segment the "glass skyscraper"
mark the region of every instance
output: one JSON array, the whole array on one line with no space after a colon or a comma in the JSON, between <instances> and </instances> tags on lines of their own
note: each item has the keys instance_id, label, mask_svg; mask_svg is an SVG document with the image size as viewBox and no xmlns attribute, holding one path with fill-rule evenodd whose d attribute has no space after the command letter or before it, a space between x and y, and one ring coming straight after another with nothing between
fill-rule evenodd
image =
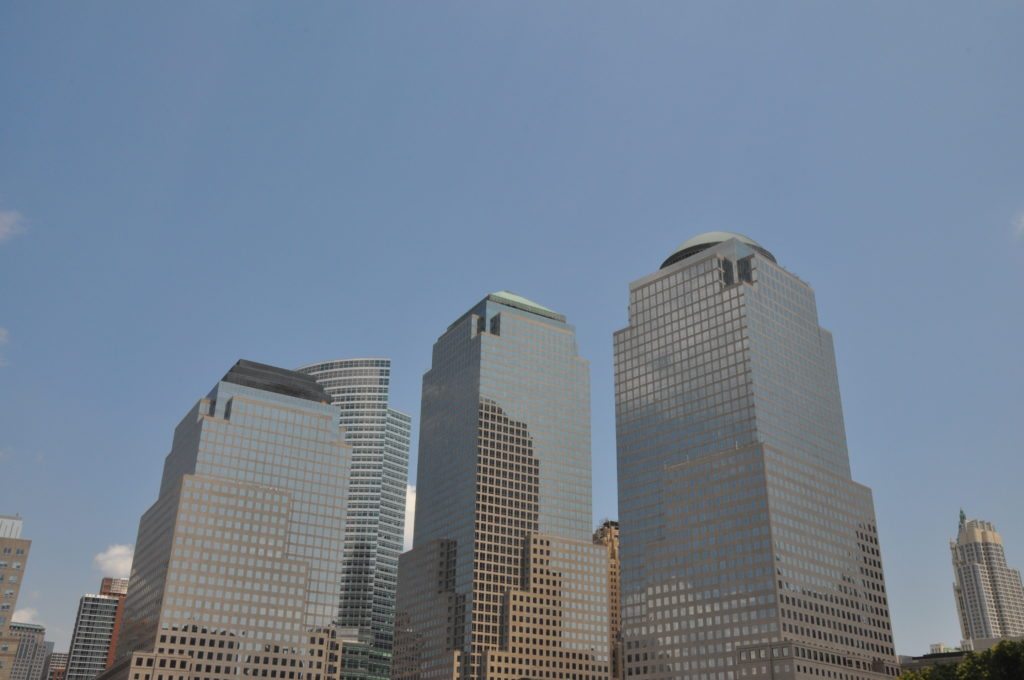
<instances>
[{"instance_id":1,"label":"glass skyscraper","mask_svg":"<svg viewBox=\"0 0 1024 680\"><path fill-rule=\"evenodd\" d=\"M338 427L338 411L325 391L308 375L241 360L188 413L176 428L171 451L166 457L158 499L141 518L115 663L102 677L123 680L207 680L250 677L284 680L322 680L337 677L337 639L332 629L337 617L341 578L347 468L352 453Z\"/></svg>"},{"instance_id":2,"label":"glass skyscraper","mask_svg":"<svg viewBox=\"0 0 1024 680\"><path fill-rule=\"evenodd\" d=\"M672 680L739 680L743 678L868 680L898 674L871 492L851 479L832 338L819 324L813 289L780 266L769 251L743 235L712 231L683 243L657 271L630 284L629 326L614 335L625 677Z\"/></svg>"},{"instance_id":3,"label":"glass skyscraper","mask_svg":"<svg viewBox=\"0 0 1024 680\"><path fill-rule=\"evenodd\" d=\"M606 679L609 671L608 549L592 542L589 376L589 364L578 355L574 330L562 315L517 295L502 291L487 296L450 325L434 345L431 369L424 375L420 434L414 548L401 557L393 676L396 680L557 678Z\"/></svg>"},{"instance_id":4,"label":"glass skyscraper","mask_svg":"<svg viewBox=\"0 0 1024 680\"><path fill-rule=\"evenodd\" d=\"M363 644L346 644L342 667L343 679L389 679L394 630L394 617L398 562L403 547L411 420L410 416L389 407L390 360L383 358L358 358L321 362L296 369L315 378L340 410L340 424L348 443L353 447L351 471L345 496L348 500L338 624Z\"/></svg>"}]
</instances>

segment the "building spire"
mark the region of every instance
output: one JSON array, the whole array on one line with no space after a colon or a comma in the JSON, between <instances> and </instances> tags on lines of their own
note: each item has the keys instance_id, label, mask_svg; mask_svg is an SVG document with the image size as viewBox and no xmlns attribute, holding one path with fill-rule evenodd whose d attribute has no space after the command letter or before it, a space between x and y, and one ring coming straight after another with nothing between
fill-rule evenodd
<instances>
[{"instance_id":1,"label":"building spire","mask_svg":"<svg viewBox=\"0 0 1024 680\"><path fill-rule=\"evenodd\" d=\"M960 528L964 526L966 522L966 516L964 511L961 507L959 515L959 522Z\"/></svg>"}]
</instances>

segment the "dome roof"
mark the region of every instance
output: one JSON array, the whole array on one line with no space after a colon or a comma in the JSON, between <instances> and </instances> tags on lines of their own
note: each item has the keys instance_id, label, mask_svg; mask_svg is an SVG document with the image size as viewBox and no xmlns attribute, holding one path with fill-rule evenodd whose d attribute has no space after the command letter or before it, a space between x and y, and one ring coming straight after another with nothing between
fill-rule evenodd
<instances>
[{"instance_id":1,"label":"dome roof","mask_svg":"<svg viewBox=\"0 0 1024 680\"><path fill-rule=\"evenodd\" d=\"M734 239L752 248L776 263L774 256L762 246L752 239L739 233L722 231L712 231L700 234L685 241L667 258L661 266L662 269L723 242Z\"/></svg>"}]
</instances>

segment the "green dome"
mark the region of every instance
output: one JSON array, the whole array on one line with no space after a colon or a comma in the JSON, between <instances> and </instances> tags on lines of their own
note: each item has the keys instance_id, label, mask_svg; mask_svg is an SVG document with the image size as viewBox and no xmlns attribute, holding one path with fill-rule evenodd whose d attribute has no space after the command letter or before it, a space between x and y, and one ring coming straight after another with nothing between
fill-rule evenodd
<instances>
[{"instance_id":1,"label":"green dome","mask_svg":"<svg viewBox=\"0 0 1024 680\"><path fill-rule=\"evenodd\" d=\"M662 269L723 242L734 239L752 248L772 261L776 261L773 255L757 242L746 236L735 232L717 231L712 231L700 234L685 241L665 260L661 267Z\"/></svg>"}]
</instances>

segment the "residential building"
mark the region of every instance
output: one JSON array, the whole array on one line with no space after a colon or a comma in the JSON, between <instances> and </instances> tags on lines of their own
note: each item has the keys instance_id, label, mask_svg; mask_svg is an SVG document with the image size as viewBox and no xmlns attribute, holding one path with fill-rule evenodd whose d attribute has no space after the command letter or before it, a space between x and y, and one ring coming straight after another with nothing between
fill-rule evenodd
<instances>
[{"instance_id":1,"label":"residential building","mask_svg":"<svg viewBox=\"0 0 1024 680\"><path fill-rule=\"evenodd\" d=\"M239 362L191 409L178 426L165 464L158 499L141 518L115 663L102 677L111 680L201 680L254 677L282 680L326 680L331 663L321 643L337 616L345 514L344 489L351 452L338 428L338 409L311 376L245 360Z\"/></svg>"},{"instance_id":2,"label":"residential building","mask_svg":"<svg viewBox=\"0 0 1024 680\"><path fill-rule=\"evenodd\" d=\"M608 551L609 611L610 618L611 676L612 680L619 680L624 679L622 661L621 617L621 602L619 546L619 525L617 521L611 520L605 520L595 532L593 538L594 543L605 547Z\"/></svg>"},{"instance_id":3,"label":"residential building","mask_svg":"<svg viewBox=\"0 0 1024 680\"><path fill-rule=\"evenodd\" d=\"M100 595L115 597L119 600L115 615L111 637L111 641L107 655L106 667L110 667L116 658L117 642L120 632L124 609L123 605L128 591L129 578L122 578L104 577L101 582Z\"/></svg>"},{"instance_id":4,"label":"residential building","mask_svg":"<svg viewBox=\"0 0 1024 680\"><path fill-rule=\"evenodd\" d=\"M11 680L43 680L43 670L49 653L52 649L53 643L45 642L45 627L37 624L12 622L9 629L11 636L18 640L18 646L11 672Z\"/></svg>"},{"instance_id":5,"label":"residential building","mask_svg":"<svg viewBox=\"0 0 1024 680\"><path fill-rule=\"evenodd\" d=\"M12 616L16 610L19 592L25 576L32 541L21 538L22 520L19 516L5 516L0 516L0 680L10 680L18 650L18 639L10 630Z\"/></svg>"},{"instance_id":6,"label":"residential building","mask_svg":"<svg viewBox=\"0 0 1024 680\"><path fill-rule=\"evenodd\" d=\"M434 345L431 369L424 376L420 431L414 547L400 558L393 677L398 680L437 678L468 680L535 678L607 679L609 671L608 549L592 542L589 363L578 355L574 330L563 315L510 292L491 293L451 324Z\"/></svg>"},{"instance_id":7,"label":"residential building","mask_svg":"<svg viewBox=\"0 0 1024 680\"><path fill-rule=\"evenodd\" d=\"M68 658L68 653L58 653L54 652L49 655L47 662L47 667L45 680L65 680Z\"/></svg>"},{"instance_id":8,"label":"residential building","mask_svg":"<svg viewBox=\"0 0 1024 680\"><path fill-rule=\"evenodd\" d=\"M655 272L630 283L629 326L614 335L623 639L627 677L640 679L707 680L834 678L842 680L878 679L898 674L871 490L852 480L831 334L819 325L814 293L810 286L780 266L770 251L743 235L713 231L686 241Z\"/></svg>"},{"instance_id":9,"label":"residential building","mask_svg":"<svg viewBox=\"0 0 1024 680\"><path fill-rule=\"evenodd\" d=\"M92 680L108 668L108 655L113 642L114 630L122 599L116 596L95 593L83 595L80 600L69 648L69 655L66 674L66 680Z\"/></svg>"},{"instance_id":10,"label":"residential building","mask_svg":"<svg viewBox=\"0 0 1024 680\"><path fill-rule=\"evenodd\" d=\"M1020 571L1008 566L1001 537L992 523L982 520L968 520L962 509L957 537L950 545L955 580L953 588L964 641L990 640L1024 636L1024 592Z\"/></svg>"},{"instance_id":11,"label":"residential building","mask_svg":"<svg viewBox=\"0 0 1024 680\"><path fill-rule=\"evenodd\" d=\"M348 503L343 556L341 591L337 624L355 639L343 646L345 654L341 667L344 680L389 680L393 645L398 559L403 549L406 492L408 475L411 417L389 406L391 360L384 358L359 358L327 361L301 367L297 370L316 379L340 411L340 425L352 450L352 464L347 489L341 490Z\"/></svg>"}]
</instances>

